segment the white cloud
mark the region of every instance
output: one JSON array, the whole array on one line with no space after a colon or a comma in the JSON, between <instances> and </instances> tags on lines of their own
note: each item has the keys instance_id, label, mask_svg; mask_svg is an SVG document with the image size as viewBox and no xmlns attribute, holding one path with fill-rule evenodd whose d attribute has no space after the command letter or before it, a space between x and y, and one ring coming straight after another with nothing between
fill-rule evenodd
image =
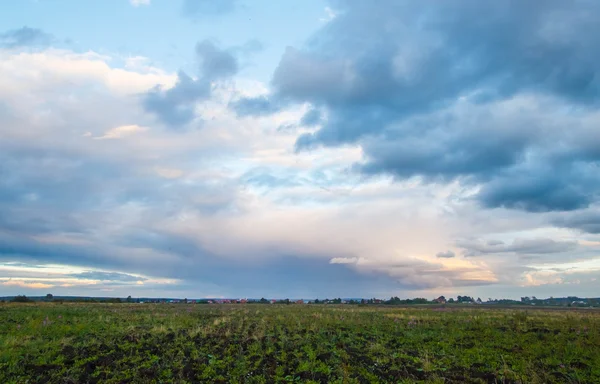
<instances>
[{"instance_id":1,"label":"white cloud","mask_svg":"<svg viewBox=\"0 0 600 384\"><path fill-rule=\"evenodd\" d=\"M355 257L350 258L338 257L337 258L333 258L328 262L331 264L355 264L357 263L359 259Z\"/></svg>"},{"instance_id":2,"label":"white cloud","mask_svg":"<svg viewBox=\"0 0 600 384\"><path fill-rule=\"evenodd\" d=\"M326 23L331 21L337 17L337 13L331 8L330 7L326 7L325 6L324 11L326 15L323 17L318 20Z\"/></svg>"},{"instance_id":3,"label":"white cloud","mask_svg":"<svg viewBox=\"0 0 600 384\"><path fill-rule=\"evenodd\" d=\"M7 287L15 287L35 289L40 289L49 288L53 287L53 285L44 283L28 281L20 280L7 280L9 281L0 282L0 285Z\"/></svg>"},{"instance_id":4,"label":"white cloud","mask_svg":"<svg viewBox=\"0 0 600 384\"><path fill-rule=\"evenodd\" d=\"M126 125L122 126L119 126L111 129L105 132L104 136L95 137L94 139L102 140L107 139L116 139L125 137L144 132L148 130L148 127L143 127L136 125Z\"/></svg>"},{"instance_id":5,"label":"white cloud","mask_svg":"<svg viewBox=\"0 0 600 384\"><path fill-rule=\"evenodd\" d=\"M94 52L76 53L69 50L51 49L40 52L13 52L0 49L0 70L4 73L13 73L15 76L1 76L0 81L0 96L29 93L39 95L33 100L44 101L49 92L55 91L60 87L67 87L65 91L92 85L101 85L111 92L121 95L134 95L147 90L159 84L165 86L173 86L177 76L152 67L140 72L110 66L111 57L98 54Z\"/></svg>"}]
</instances>

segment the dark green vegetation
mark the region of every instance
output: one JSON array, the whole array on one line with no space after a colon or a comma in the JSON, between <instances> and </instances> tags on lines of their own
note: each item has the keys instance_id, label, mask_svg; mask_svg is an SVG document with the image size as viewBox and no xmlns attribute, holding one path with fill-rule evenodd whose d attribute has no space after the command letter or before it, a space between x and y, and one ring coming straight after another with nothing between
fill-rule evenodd
<instances>
[{"instance_id":1,"label":"dark green vegetation","mask_svg":"<svg viewBox=\"0 0 600 384\"><path fill-rule=\"evenodd\" d=\"M276 382L345 383L451 382L515 383L596 383L600 382L600 313L593 310L535 310L443 308L418 308L303 305L209 305L0 303L0 383L106 383L137 382L271 383Z\"/></svg>"}]
</instances>

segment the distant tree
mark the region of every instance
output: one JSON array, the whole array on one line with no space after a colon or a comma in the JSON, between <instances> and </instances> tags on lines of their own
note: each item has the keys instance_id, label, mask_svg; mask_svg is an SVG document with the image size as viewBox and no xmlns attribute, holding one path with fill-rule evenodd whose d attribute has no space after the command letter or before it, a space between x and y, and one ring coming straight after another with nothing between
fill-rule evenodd
<instances>
[{"instance_id":1,"label":"distant tree","mask_svg":"<svg viewBox=\"0 0 600 384\"><path fill-rule=\"evenodd\" d=\"M457 299L458 302L461 303L471 303L475 301L472 297L468 296L458 296Z\"/></svg>"},{"instance_id":2,"label":"distant tree","mask_svg":"<svg viewBox=\"0 0 600 384\"><path fill-rule=\"evenodd\" d=\"M46 300L51 301L53 300L53 295L49 293L49 294L46 295Z\"/></svg>"},{"instance_id":3,"label":"distant tree","mask_svg":"<svg viewBox=\"0 0 600 384\"><path fill-rule=\"evenodd\" d=\"M33 300L29 299L27 296L23 295L18 295L11 300L12 302L23 303L33 302Z\"/></svg>"},{"instance_id":4,"label":"distant tree","mask_svg":"<svg viewBox=\"0 0 600 384\"><path fill-rule=\"evenodd\" d=\"M130 296L128 296L126 300L129 304L130 303L132 302L132 297Z\"/></svg>"},{"instance_id":5,"label":"distant tree","mask_svg":"<svg viewBox=\"0 0 600 384\"><path fill-rule=\"evenodd\" d=\"M314 303L316 304L320 304L320 300L319 299L315 299Z\"/></svg>"},{"instance_id":6,"label":"distant tree","mask_svg":"<svg viewBox=\"0 0 600 384\"><path fill-rule=\"evenodd\" d=\"M454 298L451 298L446 302L450 303L454 303L455 302Z\"/></svg>"},{"instance_id":7,"label":"distant tree","mask_svg":"<svg viewBox=\"0 0 600 384\"><path fill-rule=\"evenodd\" d=\"M263 304L268 304L269 302L266 298L262 297L264 298L261 298L259 302Z\"/></svg>"}]
</instances>

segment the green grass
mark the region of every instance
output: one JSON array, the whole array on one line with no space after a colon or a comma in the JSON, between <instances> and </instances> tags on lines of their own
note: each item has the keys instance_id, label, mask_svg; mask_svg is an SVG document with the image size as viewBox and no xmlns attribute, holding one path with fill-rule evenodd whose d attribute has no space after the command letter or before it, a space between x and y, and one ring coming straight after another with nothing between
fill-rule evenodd
<instances>
[{"instance_id":1,"label":"green grass","mask_svg":"<svg viewBox=\"0 0 600 384\"><path fill-rule=\"evenodd\" d=\"M465 383L596 383L600 382L600 313L593 311L573 311L445 308L447 309L305 305L239 305L67 304L39 303L35 304L0 304L0 383L94 383L150 382L261 383L305 382L310 383Z\"/></svg>"}]
</instances>

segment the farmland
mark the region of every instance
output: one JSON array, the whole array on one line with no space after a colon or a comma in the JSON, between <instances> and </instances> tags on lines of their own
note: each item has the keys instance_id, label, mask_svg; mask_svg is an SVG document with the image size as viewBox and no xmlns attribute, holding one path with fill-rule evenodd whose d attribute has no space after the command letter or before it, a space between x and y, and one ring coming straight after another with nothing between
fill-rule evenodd
<instances>
[{"instance_id":1,"label":"farmland","mask_svg":"<svg viewBox=\"0 0 600 384\"><path fill-rule=\"evenodd\" d=\"M571 310L473 309L457 306L435 307L400 307L296 305L199 305L38 303L34 304L0 303L0 383L96 383L148 383L152 382L211 383L276 383L295 382L318 383L453 383L516 383L598 383L600 379L600 314L594 310Z\"/></svg>"}]
</instances>

